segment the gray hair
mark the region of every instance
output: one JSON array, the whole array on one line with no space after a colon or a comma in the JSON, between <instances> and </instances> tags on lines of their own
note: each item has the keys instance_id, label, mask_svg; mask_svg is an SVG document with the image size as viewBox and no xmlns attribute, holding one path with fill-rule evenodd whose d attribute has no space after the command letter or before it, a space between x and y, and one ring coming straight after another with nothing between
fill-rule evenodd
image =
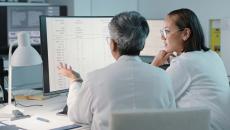
<instances>
[{"instance_id":1,"label":"gray hair","mask_svg":"<svg viewBox=\"0 0 230 130\"><path fill-rule=\"evenodd\" d=\"M124 12L117 15L113 17L113 18L109 24L109 29L111 37L111 39L112 39L117 43L118 49L121 55L139 55L141 50L144 48L145 43L145 39L147 38L149 31L149 27L147 22L145 18L139 13L135 11L131 11L129 12Z\"/></svg>"}]
</instances>

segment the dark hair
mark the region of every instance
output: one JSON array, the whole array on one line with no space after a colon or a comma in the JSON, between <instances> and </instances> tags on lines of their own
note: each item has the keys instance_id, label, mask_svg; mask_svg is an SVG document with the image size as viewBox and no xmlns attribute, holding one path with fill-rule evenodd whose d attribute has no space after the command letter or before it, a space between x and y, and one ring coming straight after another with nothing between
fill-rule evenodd
<instances>
[{"instance_id":1,"label":"dark hair","mask_svg":"<svg viewBox=\"0 0 230 130\"><path fill-rule=\"evenodd\" d=\"M111 37L117 44L120 55L139 55L141 50L144 48L146 38L147 38L149 31L149 27L147 22L145 18L139 13L135 11L131 11L129 12L124 12L114 16L109 25L109 29Z\"/></svg>"},{"instance_id":2,"label":"dark hair","mask_svg":"<svg viewBox=\"0 0 230 130\"><path fill-rule=\"evenodd\" d=\"M181 9L175 10L169 13L168 16L176 16L176 23L175 23L178 28L182 30L185 28L189 28L191 30L191 34L187 41L186 40L187 44L185 44L183 52L197 51L201 51L199 50L208 51L209 49L209 48L205 46L205 39L203 31L200 23L197 16L196 15L192 10L183 8L184 9Z\"/></svg>"}]
</instances>

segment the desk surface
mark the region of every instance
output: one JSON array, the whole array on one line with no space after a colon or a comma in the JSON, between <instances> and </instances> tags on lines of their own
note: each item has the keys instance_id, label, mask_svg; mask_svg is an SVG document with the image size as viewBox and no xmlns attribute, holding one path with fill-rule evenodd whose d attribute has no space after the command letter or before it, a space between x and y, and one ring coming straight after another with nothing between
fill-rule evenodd
<instances>
[{"instance_id":1,"label":"desk surface","mask_svg":"<svg viewBox=\"0 0 230 130\"><path fill-rule=\"evenodd\" d=\"M62 94L62 95L45 100L41 101L31 100L19 100L16 102L25 105L44 105L42 106L23 107L17 106L23 109L24 111L23 113L26 115L31 115L31 117L29 118L22 119L13 121L9 121L9 119L4 118L0 118L0 122L1 122L8 125L15 125L18 127L28 130L48 130L54 128L60 127L73 124L68 118L67 116L60 116L56 115L57 112L61 110L65 106L66 102L66 98L67 98L65 94ZM37 117L43 118L49 120L49 122L46 122L37 120ZM79 128L76 130L83 130L90 129L86 126L81 127L83 128ZM3 105L0 105L0 107L3 107ZM1 130L1 126L0 125L0 130Z\"/></svg>"}]
</instances>

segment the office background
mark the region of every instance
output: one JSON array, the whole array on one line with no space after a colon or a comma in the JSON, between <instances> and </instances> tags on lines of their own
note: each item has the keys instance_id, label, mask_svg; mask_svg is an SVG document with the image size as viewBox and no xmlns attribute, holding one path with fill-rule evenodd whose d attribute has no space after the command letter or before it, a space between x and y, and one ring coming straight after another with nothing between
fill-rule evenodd
<instances>
[{"instance_id":1,"label":"office background","mask_svg":"<svg viewBox=\"0 0 230 130\"><path fill-rule=\"evenodd\" d=\"M68 5L68 15L81 16L112 16L120 12L124 11L135 10L140 12L144 16L149 19L163 19L165 15L169 12L175 9L182 8L189 8L193 10L198 16L203 27L206 39L206 44L209 45L209 20L212 19L230 18L230 11L229 4L230 6L230 1L226 0L218 0L220 1L212 0L175 0L171 1L165 0L47 0L50 4L61 5ZM39 87L42 86L42 75L41 66L32 66L34 67L15 69L14 74L14 85L19 88L20 87L35 86ZM31 73L33 74L31 77Z\"/></svg>"}]
</instances>

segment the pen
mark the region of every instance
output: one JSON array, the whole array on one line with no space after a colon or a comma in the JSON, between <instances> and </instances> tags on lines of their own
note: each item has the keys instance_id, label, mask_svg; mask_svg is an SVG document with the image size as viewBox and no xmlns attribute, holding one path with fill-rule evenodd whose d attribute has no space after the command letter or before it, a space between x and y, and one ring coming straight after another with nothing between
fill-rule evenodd
<instances>
[{"instance_id":1,"label":"pen","mask_svg":"<svg viewBox=\"0 0 230 130\"><path fill-rule=\"evenodd\" d=\"M48 121L50 120L46 119L40 117L35 118L40 121L46 122L50 122Z\"/></svg>"}]
</instances>

